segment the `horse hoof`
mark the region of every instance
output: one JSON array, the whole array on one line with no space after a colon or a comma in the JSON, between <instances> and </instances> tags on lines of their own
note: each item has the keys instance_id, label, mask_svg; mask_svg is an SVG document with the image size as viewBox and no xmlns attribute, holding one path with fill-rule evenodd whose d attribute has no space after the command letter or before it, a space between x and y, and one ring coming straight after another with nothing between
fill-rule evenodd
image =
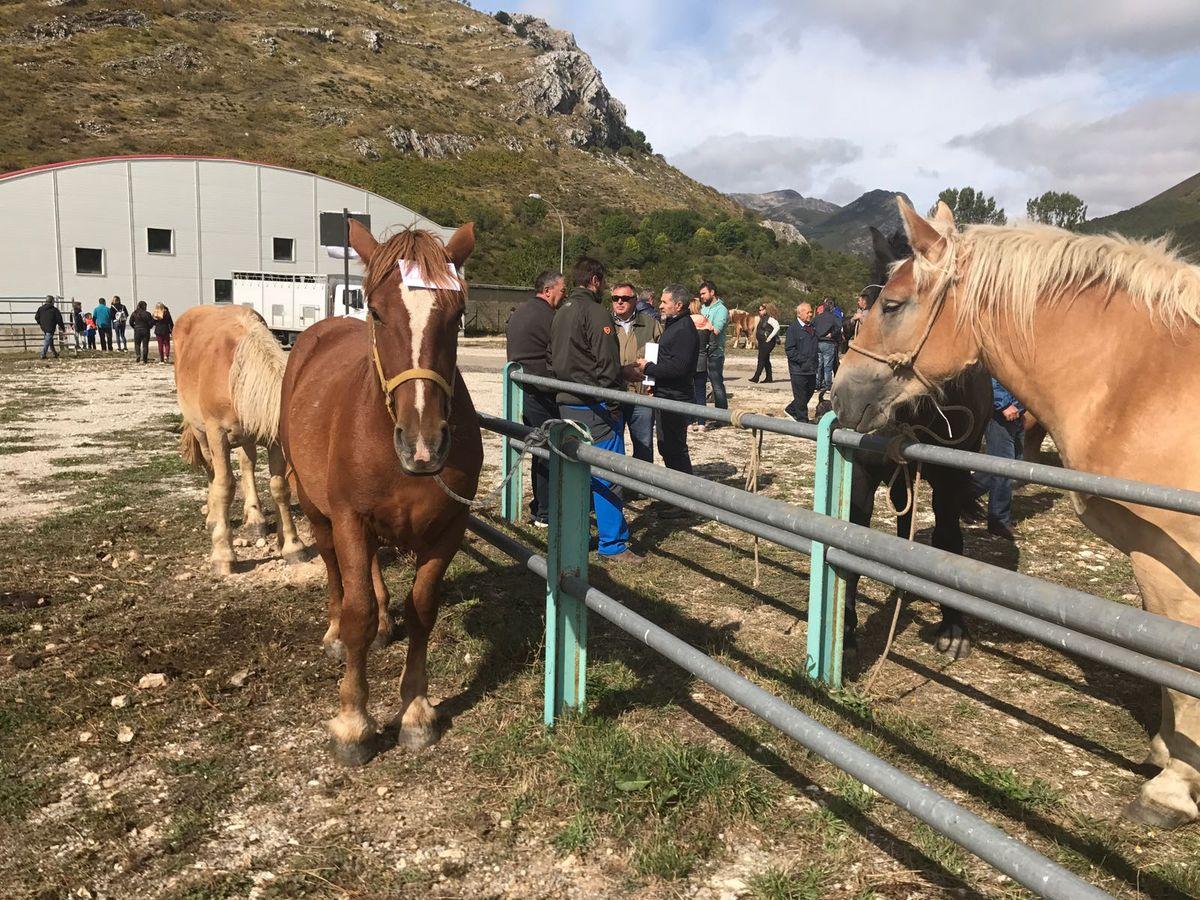
<instances>
[{"instance_id":1,"label":"horse hoof","mask_svg":"<svg viewBox=\"0 0 1200 900\"><path fill-rule=\"evenodd\" d=\"M1140 797L1129 803L1121 812L1125 818L1143 825L1161 830L1173 830L1188 824L1197 818L1196 808L1193 803L1191 810L1177 809Z\"/></svg>"},{"instance_id":2,"label":"horse hoof","mask_svg":"<svg viewBox=\"0 0 1200 900\"><path fill-rule=\"evenodd\" d=\"M376 737L370 736L362 741L354 743L346 743L336 740L332 740L332 753L336 761L341 765L348 767L361 767L370 762L379 752L379 743Z\"/></svg>"},{"instance_id":3,"label":"horse hoof","mask_svg":"<svg viewBox=\"0 0 1200 900\"><path fill-rule=\"evenodd\" d=\"M965 626L942 623L937 632L934 643L935 648L940 652L949 656L955 660L963 659L970 655L972 648L972 638L970 632Z\"/></svg>"},{"instance_id":4,"label":"horse hoof","mask_svg":"<svg viewBox=\"0 0 1200 900\"><path fill-rule=\"evenodd\" d=\"M401 727L398 737L398 744L409 750L421 750L432 746L437 743L440 738L440 731L436 724L417 728Z\"/></svg>"},{"instance_id":5,"label":"horse hoof","mask_svg":"<svg viewBox=\"0 0 1200 900\"><path fill-rule=\"evenodd\" d=\"M299 565L307 562L309 558L306 549L301 549L282 555L286 565Z\"/></svg>"},{"instance_id":6,"label":"horse hoof","mask_svg":"<svg viewBox=\"0 0 1200 900\"><path fill-rule=\"evenodd\" d=\"M326 655L336 662L341 662L345 660L346 654L346 650L344 644L338 639L327 642L323 642L323 650Z\"/></svg>"},{"instance_id":7,"label":"horse hoof","mask_svg":"<svg viewBox=\"0 0 1200 900\"><path fill-rule=\"evenodd\" d=\"M212 572L219 576L228 576L233 574L233 561L223 561L212 561L211 566Z\"/></svg>"},{"instance_id":8,"label":"horse hoof","mask_svg":"<svg viewBox=\"0 0 1200 900\"><path fill-rule=\"evenodd\" d=\"M373 650L383 650L394 642L394 627L379 628L371 646Z\"/></svg>"},{"instance_id":9,"label":"horse hoof","mask_svg":"<svg viewBox=\"0 0 1200 900\"><path fill-rule=\"evenodd\" d=\"M268 522L257 522L255 523L247 524L242 530L245 537L250 540L266 539L270 534L271 530Z\"/></svg>"}]
</instances>

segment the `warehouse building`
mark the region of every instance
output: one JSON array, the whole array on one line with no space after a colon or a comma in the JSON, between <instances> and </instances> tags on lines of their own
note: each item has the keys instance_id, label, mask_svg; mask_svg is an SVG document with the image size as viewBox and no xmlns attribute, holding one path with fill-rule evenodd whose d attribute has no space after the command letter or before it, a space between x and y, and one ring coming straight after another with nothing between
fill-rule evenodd
<instances>
[{"instance_id":1,"label":"warehouse building","mask_svg":"<svg viewBox=\"0 0 1200 900\"><path fill-rule=\"evenodd\" d=\"M99 297L119 295L126 301L165 302L176 314L199 303L233 302L233 277L288 281L341 275L344 263L331 257L325 247L342 243L344 208L379 236L414 224L447 239L452 232L377 194L313 174L276 166L229 159L170 156L133 156L71 161L0 175L0 298L34 298L54 294L67 301L78 299L89 309Z\"/></svg>"}]
</instances>

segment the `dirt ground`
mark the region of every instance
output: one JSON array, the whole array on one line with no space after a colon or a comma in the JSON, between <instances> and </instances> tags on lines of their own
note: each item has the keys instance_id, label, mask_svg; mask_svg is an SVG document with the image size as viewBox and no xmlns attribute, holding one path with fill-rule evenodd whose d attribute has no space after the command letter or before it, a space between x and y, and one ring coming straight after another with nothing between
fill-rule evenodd
<instances>
[{"instance_id":1,"label":"dirt ground","mask_svg":"<svg viewBox=\"0 0 1200 900\"><path fill-rule=\"evenodd\" d=\"M470 538L450 569L430 654L431 690L448 725L440 744L418 754L393 749L359 770L332 763L323 722L334 713L338 667L321 655L325 575L320 561L285 568L268 546L239 546L240 572L223 580L207 574L202 477L184 468L175 451L177 424L170 367L91 358L51 363L6 356L0 366L0 593L0 897L633 897L762 898L1027 896L1026 891L625 636L592 618L587 713L548 732L541 727L543 587L488 544ZM765 544L757 588L745 535L700 519L666 522L644 501L629 508L635 542L649 557L638 573L591 567L593 584L1115 895L1153 897L1200 896L1200 829L1155 833L1119 818L1147 772L1140 764L1158 709L1157 689L975 622L976 652L953 663L927 645L938 611L920 600L906 606L891 659L868 694L862 676L883 649L892 609L881 586L864 581L860 656L845 690L830 693L803 678L808 558ZM1126 560L1081 528L1060 492L1030 485L1014 501L1020 536L1015 547L970 527L967 554L1131 604L1138 599ZM770 435L764 445L762 492L800 504L811 503L811 445ZM738 485L749 447L747 434L724 429L691 438L698 475ZM459 357L477 407L499 413L501 349L496 341L470 340ZM747 384L753 360L737 353L728 366L732 405L780 415L789 387ZM382 721L397 708L403 639L371 659L372 707ZM394 597L402 597L412 570L401 557L385 571ZM489 437L485 488L495 484L499 442ZM522 527L513 532L531 546L544 547L544 533ZM918 539L927 539L931 516L920 513ZM880 496L876 527L891 528Z\"/></svg>"}]
</instances>

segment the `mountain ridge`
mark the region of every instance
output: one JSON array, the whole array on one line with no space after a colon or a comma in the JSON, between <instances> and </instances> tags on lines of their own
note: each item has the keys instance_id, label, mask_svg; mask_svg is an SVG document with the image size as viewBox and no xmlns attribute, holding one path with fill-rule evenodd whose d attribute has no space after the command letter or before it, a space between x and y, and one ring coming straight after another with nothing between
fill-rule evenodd
<instances>
[{"instance_id":1,"label":"mountain ridge","mask_svg":"<svg viewBox=\"0 0 1200 900\"><path fill-rule=\"evenodd\" d=\"M1089 233L1118 233L1130 238L1149 239L1171 234L1174 246L1193 262L1200 262L1200 172L1137 205L1110 215L1089 220L1080 229Z\"/></svg>"}]
</instances>

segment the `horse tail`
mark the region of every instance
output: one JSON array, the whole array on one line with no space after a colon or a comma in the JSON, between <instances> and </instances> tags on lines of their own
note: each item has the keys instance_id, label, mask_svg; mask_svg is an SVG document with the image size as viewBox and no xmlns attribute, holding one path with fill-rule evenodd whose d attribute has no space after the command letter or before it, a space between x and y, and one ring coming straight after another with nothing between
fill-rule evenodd
<instances>
[{"instance_id":1,"label":"horse tail","mask_svg":"<svg viewBox=\"0 0 1200 900\"><path fill-rule=\"evenodd\" d=\"M286 355L277 340L258 315L247 315L245 322L246 332L237 344L229 374L229 389L234 411L243 428L262 442L273 443L278 440L282 382L286 364Z\"/></svg>"},{"instance_id":2,"label":"horse tail","mask_svg":"<svg viewBox=\"0 0 1200 900\"><path fill-rule=\"evenodd\" d=\"M195 469L208 469L208 464L203 454L201 445L197 434L191 425L185 422L180 435L179 447L180 455L186 464Z\"/></svg>"}]
</instances>

